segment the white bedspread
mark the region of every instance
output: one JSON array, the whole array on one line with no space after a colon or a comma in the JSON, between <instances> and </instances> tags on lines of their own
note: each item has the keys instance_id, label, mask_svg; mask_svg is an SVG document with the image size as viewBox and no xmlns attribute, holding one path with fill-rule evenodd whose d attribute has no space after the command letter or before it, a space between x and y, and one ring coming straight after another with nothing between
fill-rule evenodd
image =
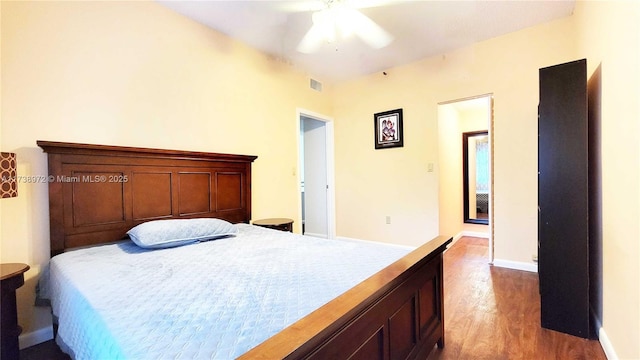
<instances>
[{"instance_id":1,"label":"white bedspread","mask_svg":"<svg viewBox=\"0 0 640 360\"><path fill-rule=\"evenodd\" d=\"M60 318L57 342L77 359L232 359L240 355L406 254L410 249L373 243L317 239L239 223L240 233L235 237L161 250L143 250L130 241L68 252L51 259L48 292L51 296L53 313Z\"/></svg>"}]
</instances>

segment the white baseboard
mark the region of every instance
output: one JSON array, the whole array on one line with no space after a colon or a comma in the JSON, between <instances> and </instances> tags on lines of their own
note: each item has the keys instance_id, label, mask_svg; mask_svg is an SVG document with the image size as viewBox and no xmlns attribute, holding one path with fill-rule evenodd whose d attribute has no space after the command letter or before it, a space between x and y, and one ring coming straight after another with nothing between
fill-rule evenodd
<instances>
[{"instance_id":1,"label":"white baseboard","mask_svg":"<svg viewBox=\"0 0 640 360\"><path fill-rule=\"evenodd\" d=\"M538 268L537 264L531 263L520 262L507 260L498 259L494 259L493 264L494 266L512 269L533 272L538 272Z\"/></svg>"},{"instance_id":2,"label":"white baseboard","mask_svg":"<svg viewBox=\"0 0 640 360\"><path fill-rule=\"evenodd\" d=\"M459 234L461 234L461 236L466 236L473 237L484 238L488 239L489 237L489 233L482 232L468 231L463 231Z\"/></svg>"},{"instance_id":3,"label":"white baseboard","mask_svg":"<svg viewBox=\"0 0 640 360\"><path fill-rule=\"evenodd\" d=\"M591 319L590 319L593 323L594 328L598 330L598 339L607 359L610 360L617 360L619 359L605 331L602 326L602 324L600 320L596 314L593 308L590 307L590 313Z\"/></svg>"},{"instance_id":4,"label":"white baseboard","mask_svg":"<svg viewBox=\"0 0 640 360\"><path fill-rule=\"evenodd\" d=\"M49 340L53 339L53 327L49 326L49 327L42 328L28 333L21 334L19 337L19 345L20 349L22 349L36 345Z\"/></svg>"},{"instance_id":5,"label":"white baseboard","mask_svg":"<svg viewBox=\"0 0 640 360\"><path fill-rule=\"evenodd\" d=\"M619 358L616 353L613 346L608 337L603 327L599 326L598 325L599 333L599 341L604 352L608 360L618 360Z\"/></svg>"},{"instance_id":6,"label":"white baseboard","mask_svg":"<svg viewBox=\"0 0 640 360\"><path fill-rule=\"evenodd\" d=\"M389 243L377 241L359 239L340 236L337 236L336 239L340 240L356 242L364 242L371 243L388 245L410 250L413 250L417 248L416 246L403 245L399 244Z\"/></svg>"},{"instance_id":7,"label":"white baseboard","mask_svg":"<svg viewBox=\"0 0 640 360\"><path fill-rule=\"evenodd\" d=\"M329 237L325 234L319 234L315 233L305 232L304 235L306 236L310 236L320 238L327 238Z\"/></svg>"}]
</instances>

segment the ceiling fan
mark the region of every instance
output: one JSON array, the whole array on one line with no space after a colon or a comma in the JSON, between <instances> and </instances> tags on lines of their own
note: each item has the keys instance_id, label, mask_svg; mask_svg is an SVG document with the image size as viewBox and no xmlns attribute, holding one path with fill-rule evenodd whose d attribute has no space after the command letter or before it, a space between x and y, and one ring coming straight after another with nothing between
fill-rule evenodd
<instances>
[{"instance_id":1,"label":"ceiling fan","mask_svg":"<svg viewBox=\"0 0 640 360\"><path fill-rule=\"evenodd\" d=\"M369 46L375 49L380 49L390 44L394 40L393 36L357 9L360 8L378 6L392 2L388 0L359 1L339 0L322 0L315 3L312 15L313 24L297 46L297 51L308 54L318 51L323 44L334 43L340 39L345 39L354 35L360 39Z\"/></svg>"}]
</instances>

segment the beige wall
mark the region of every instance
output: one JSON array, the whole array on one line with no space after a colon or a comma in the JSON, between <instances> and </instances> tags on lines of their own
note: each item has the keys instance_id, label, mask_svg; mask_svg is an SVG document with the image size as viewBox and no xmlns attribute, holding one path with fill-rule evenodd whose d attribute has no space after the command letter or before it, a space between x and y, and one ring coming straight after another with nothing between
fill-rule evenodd
<instances>
[{"instance_id":1,"label":"beige wall","mask_svg":"<svg viewBox=\"0 0 640 360\"><path fill-rule=\"evenodd\" d=\"M574 15L579 34L576 40L581 57L586 57L588 62L588 76L592 75L597 68L601 66L601 116L602 216L603 244L603 313L602 324L607 336L620 359L640 359L640 140L640 43L640 1L611 1L607 2L579 1Z\"/></svg>"},{"instance_id":2,"label":"beige wall","mask_svg":"<svg viewBox=\"0 0 640 360\"><path fill-rule=\"evenodd\" d=\"M458 138L462 132L460 128L459 114L452 104L439 106L437 115L438 123L438 176L439 184L438 188L439 212L439 232L443 234L451 234L448 236L457 236L462 232L463 214L462 204L463 200L462 186L463 186L461 165L462 149L461 139Z\"/></svg>"},{"instance_id":3,"label":"beige wall","mask_svg":"<svg viewBox=\"0 0 640 360\"><path fill-rule=\"evenodd\" d=\"M425 103L419 101L421 91L411 79L411 74L395 68L388 76L377 74L344 84L337 85L334 94L335 143L336 159L336 227L338 235L357 238L410 245L418 245L438 235L438 214L437 171L428 172L428 163L437 163L437 127L435 121L428 121L429 114ZM390 110L403 108L404 147L374 150L374 113ZM391 224L385 224L386 216L391 216ZM411 94L412 89L419 90Z\"/></svg>"},{"instance_id":4,"label":"beige wall","mask_svg":"<svg viewBox=\"0 0 640 360\"><path fill-rule=\"evenodd\" d=\"M299 199L296 169L298 165L296 108L300 107L322 114L330 113L329 96L309 89L309 79L289 66L195 23L153 2L2 2L2 87L1 130L3 151L17 151L20 176L47 174L46 155L36 145L37 139L48 140L259 155L253 166L253 217L291 217L300 225L297 208ZM18 291L20 308L19 319L26 333L44 326L48 322L46 314L35 316L32 305L35 280L49 253L47 184L19 184L19 198L1 200L1 262L26 262L34 268L26 274L28 282Z\"/></svg>"}]
</instances>

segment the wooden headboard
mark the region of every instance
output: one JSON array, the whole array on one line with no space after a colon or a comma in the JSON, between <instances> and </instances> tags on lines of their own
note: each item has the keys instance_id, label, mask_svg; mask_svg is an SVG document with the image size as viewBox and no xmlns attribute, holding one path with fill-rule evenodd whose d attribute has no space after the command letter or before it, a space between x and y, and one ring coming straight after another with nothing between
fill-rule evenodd
<instances>
[{"instance_id":1,"label":"wooden headboard","mask_svg":"<svg viewBox=\"0 0 640 360\"><path fill-rule=\"evenodd\" d=\"M248 223L251 218L251 164L257 157L251 156L181 151L42 141L36 142L48 155L48 168L51 256L57 255L66 249L116 241L124 238L131 227L146 221L164 219L207 217L220 218L234 223L243 222Z\"/></svg>"}]
</instances>

